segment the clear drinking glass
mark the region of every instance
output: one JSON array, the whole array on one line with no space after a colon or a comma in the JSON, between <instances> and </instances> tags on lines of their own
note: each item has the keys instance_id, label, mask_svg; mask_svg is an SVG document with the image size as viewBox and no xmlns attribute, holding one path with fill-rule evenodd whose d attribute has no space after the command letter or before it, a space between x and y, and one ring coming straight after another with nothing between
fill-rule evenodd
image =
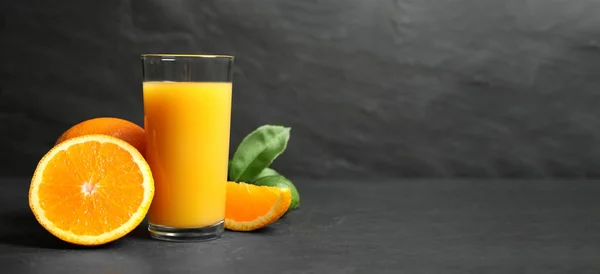
<instances>
[{"instance_id":1,"label":"clear drinking glass","mask_svg":"<svg viewBox=\"0 0 600 274\"><path fill-rule=\"evenodd\" d=\"M142 59L143 73L144 121L147 139L146 159L151 167L155 184L155 194L148 215L150 236L157 239L175 241L206 240L218 238L222 234L225 211L225 203L230 134L233 56L217 55L149 54L143 54Z\"/></svg>"}]
</instances>

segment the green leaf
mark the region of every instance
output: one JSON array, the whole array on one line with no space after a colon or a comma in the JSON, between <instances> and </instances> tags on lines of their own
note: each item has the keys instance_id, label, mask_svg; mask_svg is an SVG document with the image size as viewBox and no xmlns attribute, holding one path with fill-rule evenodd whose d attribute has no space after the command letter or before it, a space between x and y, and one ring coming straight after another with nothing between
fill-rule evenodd
<instances>
[{"instance_id":1,"label":"green leaf","mask_svg":"<svg viewBox=\"0 0 600 274\"><path fill-rule=\"evenodd\" d=\"M267 167L263 169L252 181L253 182L260 179L264 177L280 175L277 171L271 168Z\"/></svg>"},{"instance_id":2,"label":"green leaf","mask_svg":"<svg viewBox=\"0 0 600 274\"><path fill-rule=\"evenodd\" d=\"M281 188L289 188L291 192L292 196L291 203L287 211L289 211L298 208L300 205L300 197L298 191L292 182L283 176L279 175L274 175L270 176L263 177L255 181L253 184L261 186L273 186Z\"/></svg>"},{"instance_id":3,"label":"green leaf","mask_svg":"<svg viewBox=\"0 0 600 274\"><path fill-rule=\"evenodd\" d=\"M271 125L265 125L256 129L244 138L238 147L231 161L231 165L229 171L230 180L237 182L249 182L253 180L281 154L286 148L290 135L291 128L287 127Z\"/></svg>"}]
</instances>

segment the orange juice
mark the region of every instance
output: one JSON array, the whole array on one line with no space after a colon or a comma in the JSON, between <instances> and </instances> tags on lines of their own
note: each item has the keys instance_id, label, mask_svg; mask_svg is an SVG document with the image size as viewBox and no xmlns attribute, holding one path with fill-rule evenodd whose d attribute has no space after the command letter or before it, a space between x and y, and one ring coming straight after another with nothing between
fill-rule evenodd
<instances>
[{"instance_id":1,"label":"orange juice","mask_svg":"<svg viewBox=\"0 0 600 274\"><path fill-rule=\"evenodd\" d=\"M147 141L146 159L151 167L155 182L155 195L148 215L150 224L176 228L197 228L215 225L224 219L228 159L229 149L232 86L231 82L143 82L145 122Z\"/></svg>"}]
</instances>

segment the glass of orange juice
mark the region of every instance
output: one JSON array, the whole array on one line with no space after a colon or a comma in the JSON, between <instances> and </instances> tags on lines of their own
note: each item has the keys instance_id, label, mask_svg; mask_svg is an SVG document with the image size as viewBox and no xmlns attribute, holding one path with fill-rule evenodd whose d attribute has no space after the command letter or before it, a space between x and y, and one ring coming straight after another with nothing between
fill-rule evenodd
<instances>
[{"instance_id":1,"label":"glass of orange juice","mask_svg":"<svg viewBox=\"0 0 600 274\"><path fill-rule=\"evenodd\" d=\"M146 159L151 168L155 183L155 194L148 215L150 236L156 239L175 241L207 240L219 238L223 231L229 149L232 93L232 80L233 56L219 55L153 54L143 54L142 59L143 73L144 122L147 139Z\"/></svg>"}]
</instances>

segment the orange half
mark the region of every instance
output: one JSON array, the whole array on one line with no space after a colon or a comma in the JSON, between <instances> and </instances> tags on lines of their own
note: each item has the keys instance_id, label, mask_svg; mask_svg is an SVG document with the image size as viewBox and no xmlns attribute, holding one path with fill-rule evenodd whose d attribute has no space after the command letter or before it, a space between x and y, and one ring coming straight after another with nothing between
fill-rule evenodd
<instances>
[{"instance_id":1,"label":"orange half","mask_svg":"<svg viewBox=\"0 0 600 274\"><path fill-rule=\"evenodd\" d=\"M227 182L227 189L225 222L224 224L226 229L237 231L251 231L265 227L273 223L285 214L291 203L292 196L290 189L267 186L259 186L243 183Z\"/></svg>"},{"instance_id":2,"label":"orange half","mask_svg":"<svg viewBox=\"0 0 600 274\"><path fill-rule=\"evenodd\" d=\"M31 182L29 194L30 207L39 223L52 234L67 242L83 245L100 245L116 240L127 234L140 224L147 212L154 194L154 184L149 166L137 149L123 140L105 135L86 135L66 140L50 150L39 162Z\"/></svg>"}]
</instances>

